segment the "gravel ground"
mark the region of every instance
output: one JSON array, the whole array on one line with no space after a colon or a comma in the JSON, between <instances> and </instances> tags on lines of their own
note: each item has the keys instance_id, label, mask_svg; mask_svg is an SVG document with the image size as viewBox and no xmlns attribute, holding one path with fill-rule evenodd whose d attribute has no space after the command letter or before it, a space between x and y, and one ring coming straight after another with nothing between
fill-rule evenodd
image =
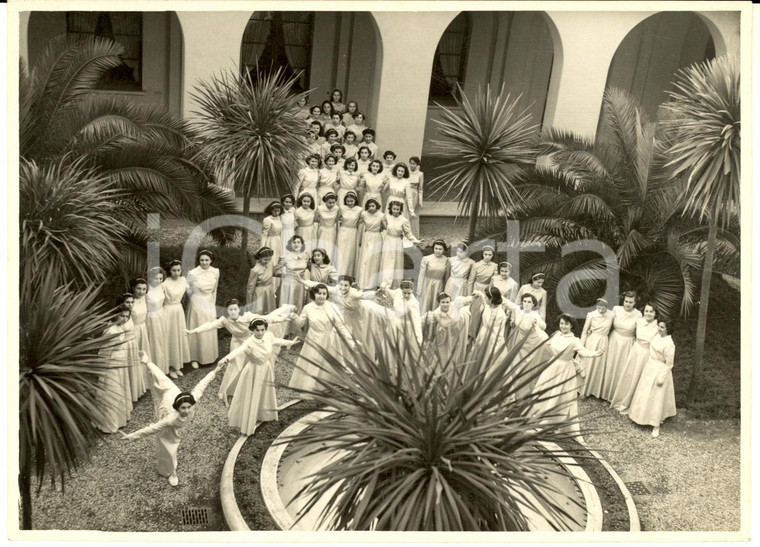
<instances>
[{"instance_id":1,"label":"gravel ground","mask_svg":"<svg viewBox=\"0 0 760 547\"><path fill-rule=\"evenodd\" d=\"M740 420L702 420L689 417L685 410L679 409L679 415L669 419L662 425L660 438L651 438L651 428L638 426L629 419L610 409L608 403L589 397L580 404L580 413L591 413L584 423L598 431L584 434L588 445L601 454L612 466L626 483L633 481L643 481L652 494L634 497L641 521L642 531L738 531L740 527L741 484L740 469Z\"/></svg>"}]
</instances>

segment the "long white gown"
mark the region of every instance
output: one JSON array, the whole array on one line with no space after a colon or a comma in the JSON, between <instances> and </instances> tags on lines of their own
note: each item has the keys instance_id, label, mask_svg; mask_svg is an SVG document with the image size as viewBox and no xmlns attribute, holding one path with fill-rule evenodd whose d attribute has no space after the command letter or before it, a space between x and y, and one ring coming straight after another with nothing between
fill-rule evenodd
<instances>
[{"instance_id":1,"label":"long white gown","mask_svg":"<svg viewBox=\"0 0 760 547\"><path fill-rule=\"evenodd\" d=\"M209 321L216 319L217 315L216 304L217 290L220 274L219 269L209 265L207 270L199 266L190 271L186 277L191 290L187 316L187 328L191 330ZM218 339L216 331L193 337L189 342L190 359L201 364L210 364L218 358Z\"/></svg>"}]
</instances>

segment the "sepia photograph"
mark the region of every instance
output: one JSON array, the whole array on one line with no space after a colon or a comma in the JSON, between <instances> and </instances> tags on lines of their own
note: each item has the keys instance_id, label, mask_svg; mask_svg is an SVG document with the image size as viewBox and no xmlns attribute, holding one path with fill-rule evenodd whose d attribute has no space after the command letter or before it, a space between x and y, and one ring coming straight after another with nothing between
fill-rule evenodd
<instances>
[{"instance_id":1,"label":"sepia photograph","mask_svg":"<svg viewBox=\"0 0 760 547\"><path fill-rule=\"evenodd\" d=\"M8 536L20 540L333 542L744 541L749 539L751 163L751 76L751 2L204 2L13 2L8 4L8 267L9 319L8 377Z\"/></svg>"}]
</instances>

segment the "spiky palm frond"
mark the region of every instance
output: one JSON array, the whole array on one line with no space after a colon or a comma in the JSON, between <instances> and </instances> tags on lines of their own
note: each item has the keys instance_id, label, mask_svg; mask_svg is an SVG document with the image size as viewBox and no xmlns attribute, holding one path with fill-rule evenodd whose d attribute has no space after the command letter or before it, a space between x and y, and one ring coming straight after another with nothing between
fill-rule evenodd
<instances>
[{"instance_id":1,"label":"spiky palm frond","mask_svg":"<svg viewBox=\"0 0 760 547\"><path fill-rule=\"evenodd\" d=\"M261 196L282 195L292 186L308 149L303 120L296 117L299 99L307 93L295 94L291 91L298 77L287 78L282 70L267 74L259 73L254 83L248 72L242 75L236 70L229 70L198 84L191 96L200 105L198 130L203 142L204 153L212 164L225 167L236 175L230 181L235 190L246 195Z\"/></svg>"},{"instance_id":2,"label":"spiky palm frond","mask_svg":"<svg viewBox=\"0 0 760 547\"><path fill-rule=\"evenodd\" d=\"M22 111L20 143L20 154L28 159L43 159L47 157L48 146L55 148L61 139L53 130L58 125L54 122L69 108L92 91L104 72L121 64L120 55L124 53L123 47L115 41L92 36L84 39L76 39L62 35L51 40L32 69L33 76L28 80L29 85L25 87L29 97L22 100L30 104L31 108Z\"/></svg>"},{"instance_id":3,"label":"spiky palm frond","mask_svg":"<svg viewBox=\"0 0 760 547\"><path fill-rule=\"evenodd\" d=\"M102 401L105 397L96 398L103 388L98 379L110 368L98 352L115 344L113 335L101 336L111 314L98 301L98 289L91 284L84 292L73 292L70 284L59 287L59 276L53 269L22 279L20 298L20 353L19 376L20 457L21 465L32 465L39 484L48 475L54 485L58 478L63 487L66 476L87 458L92 441L99 436L93 425L103 413Z\"/></svg>"},{"instance_id":4,"label":"spiky palm frond","mask_svg":"<svg viewBox=\"0 0 760 547\"><path fill-rule=\"evenodd\" d=\"M561 472L548 464L554 454L536 445L539 440L562 442L574 435L566 429L570 422L556 417L563 409L533 412L536 403L548 400L548 389L537 390L527 397L515 397L519 390L536 379L549 363L524 368L515 360L519 347L507 354L493 351L493 344L485 343L474 347L464 362L453 362L450 356L440 356L426 341L421 349L414 338L392 336L376 359L360 348L350 353L350 358L338 360L332 348L319 348L323 362L312 363L327 373L317 389L307 391L309 397L335 408L335 413L285 441L312 454L338 450L342 454L312 475L296 496L306 499L301 516L322 500L328 503L320 518L335 517L330 526L337 530L387 530L486 531L525 530L529 526L524 513L527 507L549 517L554 526L566 528L569 517L555 496L560 495L547 478Z\"/></svg>"},{"instance_id":5,"label":"spiky palm frond","mask_svg":"<svg viewBox=\"0 0 760 547\"><path fill-rule=\"evenodd\" d=\"M463 93L461 99L457 98L457 111L444 107L440 121L436 120L442 139L433 141L437 153L451 159L446 172L433 179L430 184L434 194L455 192L462 214L470 214L475 211L482 216L495 216L505 209L519 207L520 199L514 185L523 169L535 163L538 126L534 124L528 110L519 110L519 97L513 98L504 92L503 85L499 94L493 94L489 85L485 91L479 89L472 103Z\"/></svg>"},{"instance_id":6,"label":"spiky palm frond","mask_svg":"<svg viewBox=\"0 0 760 547\"><path fill-rule=\"evenodd\" d=\"M720 217L719 210L739 211L740 198L740 156L741 152L740 129L740 79L738 66L727 58L721 57L690 66L678 71L674 91L670 92L673 101L663 106L674 115L670 123L678 138L667 151L670 165L674 167L673 176L687 174L685 210L697 212L701 218L708 216Z\"/></svg>"},{"instance_id":7,"label":"spiky palm frond","mask_svg":"<svg viewBox=\"0 0 760 547\"><path fill-rule=\"evenodd\" d=\"M125 233L125 225L118 220L118 199L123 196L106 178L83 166L81 161L70 162L67 157L54 164L39 166L22 158L20 168L21 263L24 276L32 276L37 272L54 271L63 279L75 279L87 282L101 280L106 272L115 265L118 255L117 243Z\"/></svg>"}]
</instances>

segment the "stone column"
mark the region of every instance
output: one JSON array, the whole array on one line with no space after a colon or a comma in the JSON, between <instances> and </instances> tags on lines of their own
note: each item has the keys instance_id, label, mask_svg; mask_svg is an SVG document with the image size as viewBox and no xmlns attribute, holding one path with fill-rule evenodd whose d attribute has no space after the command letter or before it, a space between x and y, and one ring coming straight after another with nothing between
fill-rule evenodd
<instances>
[{"instance_id":1,"label":"stone column","mask_svg":"<svg viewBox=\"0 0 760 547\"><path fill-rule=\"evenodd\" d=\"M242 37L252 12L211 12L207 11L191 12L178 11L177 15L182 29L184 52L182 111L183 115L190 121L196 118L193 112L199 109L191 96L199 80L207 80L211 75L218 74L222 71L239 66Z\"/></svg>"},{"instance_id":2,"label":"stone column","mask_svg":"<svg viewBox=\"0 0 760 547\"><path fill-rule=\"evenodd\" d=\"M421 154L423 143L433 57L440 38L448 25L456 16L458 12L372 12L380 33L377 58L382 60L378 90L375 128L377 132L376 140L381 152L392 146L399 159L406 160L409 156Z\"/></svg>"}]
</instances>

